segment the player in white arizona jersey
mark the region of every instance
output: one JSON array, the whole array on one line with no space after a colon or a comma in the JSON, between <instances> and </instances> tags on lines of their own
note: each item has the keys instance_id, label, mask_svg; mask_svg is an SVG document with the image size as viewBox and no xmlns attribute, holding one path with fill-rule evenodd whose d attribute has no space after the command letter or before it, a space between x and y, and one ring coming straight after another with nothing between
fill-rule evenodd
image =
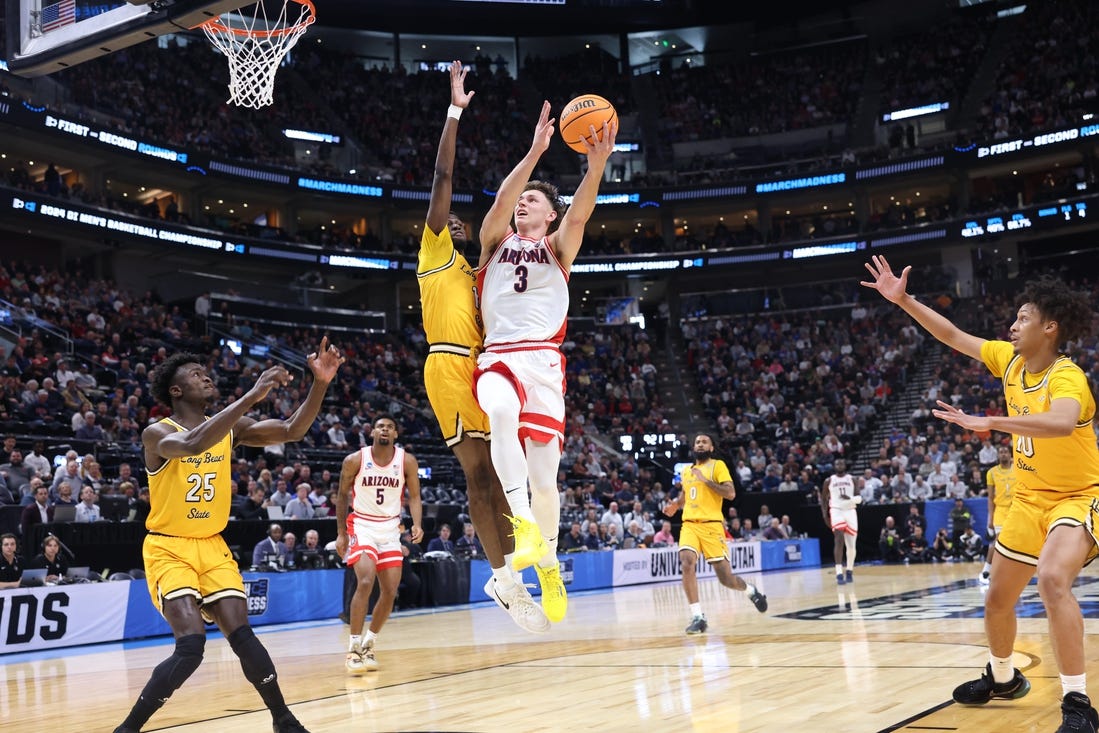
<instances>
[{"instance_id":1,"label":"player in white arizona jersey","mask_svg":"<svg viewBox=\"0 0 1099 733\"><path fill-rule=\"evenodd\" d=\"M853 569L856 553L856 540L858 532L858 523L856 507L862 500L855 490L854 477L847 473L845 459L837 459L834 465L835 474L826 479L822 489L821 502L825 523L832 528L834 539L834 558L837 583L842 585L846 582L853 582ZM846 547L846 576L843 564Z\"/></svg>"},{"instance_id":2,"label":"player in white arizona jersey","mask_svg":"<svg viewBox=\"0 0 1099 733\"><path fill-rule=\"evenodd\" d=\"M586 224L594 210L598 188L613 145L618 126L604 127L599 142L587 145L588 169L567 211L554 185L528 180L555 132L548 102L544 102L529 152L503 181L480 229L481 250L479 280L482 314L485 325L485 350L479 357L473 383L476 395L492 426L491 456L511 510L516 544L513 565L516 571L535 564L542 592L542 607L551 622L565 617L567 601L556 555L560 510L556 479L564 434L564 358L560 352L568 309L568 272L580 249Z\"/></svg>"},{"instance_id":3,"label":"player in white arizona jersey","mask_svg":"<svg viewBox=\"0 0 1099 733\"><path fill-rule=\"evenodd\" d=\"M355 675L378 668L373 649L377 636L392 610L402 572L403 556L399 533L400 516L403 494L407 488L409 509L412 519L411 535L414 542L422 541L422 509L417 460L395 444L398 432L395 420L386 414L375 418L372 434L372 445L348 455L343 459L339 492L336 503L338 536L335 547L349 567L354 568L358 582L350 607L350 640L346 663L347 670ZM362 635L369 600L377 576L380 592L365 640Z\"/></svg>"}]
</instances>

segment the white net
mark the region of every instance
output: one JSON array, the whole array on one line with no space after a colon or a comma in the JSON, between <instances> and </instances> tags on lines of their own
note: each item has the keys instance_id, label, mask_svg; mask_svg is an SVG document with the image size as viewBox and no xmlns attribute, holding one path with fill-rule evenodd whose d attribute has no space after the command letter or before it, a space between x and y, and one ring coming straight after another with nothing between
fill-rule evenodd
<instances>
[{"instance_id":1,"label":"white net","mask_svg":"<svg viewBox=\"0 0 1099 733\"><path fill-rule=\"evenodd\" d=\"M315 18L314 6L310 0L269 0L273 6L281 2L281 9L277 16L270 18L264 2L258 2L250 14L244 10L208 21L201 26L213 45L227 57L229 65L229 104L258 109L272 104L276 72L283 60ZM292 17L297 8L297 18Z\"/></svg>"}]
</instances>

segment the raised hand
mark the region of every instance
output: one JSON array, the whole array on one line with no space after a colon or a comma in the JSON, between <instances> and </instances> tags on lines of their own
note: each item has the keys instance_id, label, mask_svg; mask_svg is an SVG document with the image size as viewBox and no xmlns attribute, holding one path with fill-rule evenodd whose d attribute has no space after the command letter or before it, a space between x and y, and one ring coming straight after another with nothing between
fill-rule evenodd
<instances>
[{"instance_id":1,"label":"raised hand","mask_svg":"<svg viewBox=\"0 0 1099 733\"><path fill-rule=\"evenodd\" d=\"M898 304L906 295L908 276L911 270L911 266L905 267L899 277L894 275L890 266L884 257L880 255L874 255L871 262L864 265L874 279L873 281L861 281L860 285L877 290L886 300Z\"/></svg>"},{"instance_id":2,"label":"raised hand","mask_svg":"<svg viewBox=\"0 0 1099 733\"><path fill-rule=\"evenodd\" d=\"M555 118L549 117L551 109L549 101L544 101L542 109L536 126L532 145L532 149L538 150L544 152L548 147L554 132L554 128Z\"/></svg>"},{"instance_id":3,"label":"raised hand","mask_svg":"<svg viewBox=\"0 0 1099 733\"><path fill-rule=\"evenodd\" d=\"M341 355L336 347L330 346L327 335L322 338L318 351L311 354L307 357L307 364L317 380L328 384L335 378L339 365L345 362L345 357Z\"/></svg>"},{"instance_id":4,"label":"raised hand","mask_svg":"<svg viewBox=\"0 0 1099 733\"><path fill-rule=\"evenodd\" d=\"M257 403L265 399L273 388L286 386L291 382L292 378L288 371L282 365L276 365L264 371L257 380L255 384L249 391L253 404Z\"/></svg>"},{"instance_id":5,"label":"raised hand","mask_svg":"<svg viewBox=\"0 0 1099 733\"><path fill-rule=\"evenodd\" d=\"M474 91L465 92L464 81L468 72L460 61L454 60L449 67L451 87L451 104L459 107L465 109L475 94Z\"/></svg>"},{"instance_id":6,"label":"raised hand","mask_svg":"<svg viewBox=\"0 0 1099 733\"><path fill-rule=\"evenodd\" d=\"M613 124L608 121L604 121L600 139L594 126L589 126L592 140L597 142L591 143L586 136L581 138L586 149L586 153L589 159L589 166L592 162L605 163L613 151L618 127L617 120Z\"/></svg>"}]
</instances>

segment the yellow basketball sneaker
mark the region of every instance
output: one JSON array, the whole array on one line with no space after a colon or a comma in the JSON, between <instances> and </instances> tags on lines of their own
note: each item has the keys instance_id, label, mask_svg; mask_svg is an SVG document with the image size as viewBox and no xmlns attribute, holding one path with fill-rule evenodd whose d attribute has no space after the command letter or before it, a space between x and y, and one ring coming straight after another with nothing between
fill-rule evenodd
<instances>
[{"instance_id":1,"label":"yellow basketball sneaker","mask_svg":"<svg viewBox=\"0 0 1099 733\"><path fill-rule=\"evenodd\" d=\"M537 523L520 518L508 516L508 518L512 524L515 541L515 549L511 567L518 572L533 565L548 553L548 549Z\"/></svg>"},{"instance_id":2,"label":"yellow basketball sneaker","mask_svg":"<svg viewBox=\"0 0 1099 733\"><path fill-rule=\"evenodd\" d=\"M547 618L552 622L559 622L563 620L567 611L567 595L565 585L562 578L558 562L554 562L552 566L544 568L536 564L535 568L541 588L541 601L543 610Z\"/></svg>"}]
</instances>

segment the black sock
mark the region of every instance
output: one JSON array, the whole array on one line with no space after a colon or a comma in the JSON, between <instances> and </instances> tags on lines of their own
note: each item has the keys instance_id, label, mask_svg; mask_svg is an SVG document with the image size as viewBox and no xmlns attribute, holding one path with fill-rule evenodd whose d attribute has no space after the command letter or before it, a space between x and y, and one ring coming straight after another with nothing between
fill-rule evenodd
<instances>
[{"instance_id":1,"label":"black sock","mask_svg":"<svg viewBox=\"0 0 1099 733\"><path fill-rule=\"evenodd\" d=\"M227 636L231 647L239 659L246 679L254 685L266 705L270 709L275 721L290 713L278 684L276 670L268 652L255 635L250 626L244 624Z\"/></svg>"},{"instance_id":2,"label":"black sock","mask_svg":"<svg viewBox=\"0 0 1099 733\"><path fill-rule=\"evenodd\" d=\"M156 667L138 699L123 723L121 727L139 731L148 720L191 675L202 662L205 640L205 634L194 634L177 638L174 653Z\"/></svg>"}]
</instances>

